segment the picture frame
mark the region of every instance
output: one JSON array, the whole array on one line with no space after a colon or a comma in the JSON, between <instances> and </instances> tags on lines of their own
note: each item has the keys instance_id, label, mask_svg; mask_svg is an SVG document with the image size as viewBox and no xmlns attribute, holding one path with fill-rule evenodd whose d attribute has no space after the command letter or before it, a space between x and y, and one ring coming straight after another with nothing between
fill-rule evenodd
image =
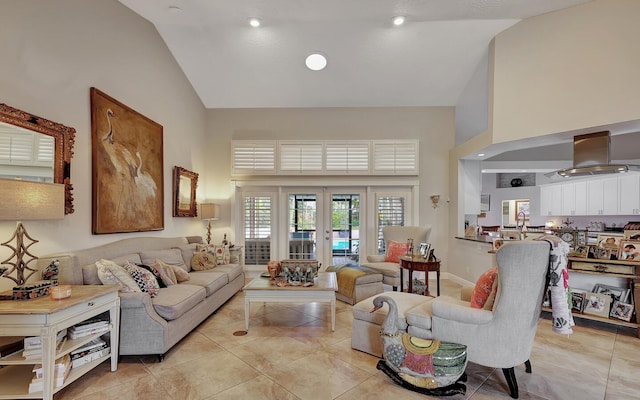
<instances>
[{"instance_id":1,"label":"picture frame","mask_svg":"<svg viewBox=\"0 0 640 400\"><path fill-rule=\"evenodd\" d=\"M515 217L516 221L518 221L520 213L524 213L524 220L529 220L530 216L530 201L528 200L516 200L515 203Z\"/></svg>"},{"instance_id":2,"label":"picture frame","mask_svg":"<svg viewBox=\"0 0 640 400\"><path fill-rule=\"evenodd\" d=\"M173 217L197 217L197 210L196 191L199 174L178 166L174 166L173 183Z\"/></svg>"},{"instance_id":3,"label":"picture frame","mask_svg":"<svg viewBox=\"0 0 640 400\"><path fill-rule=\"evenodd\" d=\"M640 241L636 240L630 240L622 239L620 243L618 250L618 260L636 262L640 262Z\"/></svg>"},{"instance_id":4,"label":"picture frame","mask_svg":"<svg viewBox=\"0 0 640 400\"><path fill-rule=\"evenodd\" d=\"M104 234L163 230L164 226L164 200L163 131L162 126L94 87L90 88L92 147L92 226L93 234Z\"/></svg>"},{"instance_id":5,"label":"picture frame","mask_svg":"<svg viewBox=\"0 0 640 400\"><path fill-rule=\"evenodd\" d=\"M613 305L612 305L610 313L610 317L622 320L629 322L633 316L634 306L631 304L618 301L614 301Z\"/></svg>"},{"instance_id":6,"label":"picture frame","mask_svg":"<svg viewBox=\"0 0 640 400\"><path fill-rule=\"evenodd\" d=\"M569 253L569 256L579 258L588 258L589 248L589 246L579 245L574 249L574 250Z\"/></svg>"},{"instance_id":7,"label":"picture frame","mask_svg":"<svg viewBox=\"0 0 640 400\"><path fill-rule=\"evenodd\" d=\"M420 256L424 259L427 259L429 255L431 247L431 244L429 243L424 243L424 242L419 244L419 252Z\"/></svg>"},{"instance_id":8,"label":"picture frame","mask_svg":"<svg viewBox=\"0 0 640 400\"><path fill-rule=\"evenodd\" d=\"M612 301L628 302L630 294L630 290L626 288L607 285L601 284L596 284L592 290L593 293L603 294L611 296Z\"/></svg>"},{"instance_id":9,"label":"picture frame","mask_svg":"<svg viewBox=\"0 0 640 400\"><path fill-rule=\"evenodd\" d=\"M620 241L624 239L624 234L608 234L610 233L603 234L601 233L597 235L596 246L603 248L608 248L617 250L620 244Z\"/></svg>"},{"instance_id":10,"label":"picture frame","mask_svg":"<svg viewBox=\"0 0 640 400\"><path fill-rule=\"evenodd\" d=\"M490 211L490 195L488 194L481 194L480 206L480 210L481 212L485 212Z\"/></svg>"},{"instance_id":11,"label":"picture frame","mask_svg":"<svg viewBox=\"0 0 640 400\"><path fill-rule=\"evenodd\" d=\"M571 296L572 300L571 311L582 313L584 310L586 302L586 291L584 291L572 290L571 292L572 298Z\"/></svg>"},{"instance_id":12,"label":"picture frame","mask_svg":"<svg viewBox=\"0 0 640 400\"><path fill-rule=\"evenodd\" d=\"M625 239L632 240L640 240L640 230L625 230L623 234Z\"/></svg>"},{"instance_id":13,"label":"picture frame","mask_svg":"<svg viewBox=\"0 0 640 400\"><path fill-rule=\"evenodd\" d=\"M609 317L611 301L611 296L603 294L589 292L585 294L585 304L583 313L596 316L607 318Z\"/></svg>"}]
</instances>

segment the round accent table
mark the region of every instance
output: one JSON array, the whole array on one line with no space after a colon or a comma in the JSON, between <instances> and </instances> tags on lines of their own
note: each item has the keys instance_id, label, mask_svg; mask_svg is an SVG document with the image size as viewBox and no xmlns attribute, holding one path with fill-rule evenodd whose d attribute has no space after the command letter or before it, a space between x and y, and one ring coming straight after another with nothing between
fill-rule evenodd
<instances>
[{"instance_id":1,"label":"round accent table","mask_svg":"<svg viewBox=\"0 0 640 400\"><path fill-rule=\"evenodd\" d=\"M437 275L437 296L440 295L440 260L432 260L430 261L419 256L403 256L399 257L400 268L400 291L403 292L403 270L406 269L409 271L409 277L408 292L413 293L412 275L414 271L426 272L425 282L426 286L424 295L429 297L429 291L428 272L435 271Z\"/></svg>"}]
</instances>

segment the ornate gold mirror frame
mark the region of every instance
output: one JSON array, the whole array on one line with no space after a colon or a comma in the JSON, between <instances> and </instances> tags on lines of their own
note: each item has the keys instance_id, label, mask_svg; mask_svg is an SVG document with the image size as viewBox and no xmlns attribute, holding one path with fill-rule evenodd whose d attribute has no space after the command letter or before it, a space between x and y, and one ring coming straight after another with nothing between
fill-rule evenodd
<instances>
[{"instance_id":1,"label":"ornate gold mirror frame","mask_svg":"<svg viewBox=\"0 0 640 400\"><path fill-rule=\"evenodd\" d=\"M74 212L72 191L73 187L70 181L70 167L75 139L75 129L37 116L1 103L0 104L0 121L9 124L27 129L36 132L53 137L55 141L54 152L53 182L65 185L65 214L70 214Z\"/></svg>"},{"instance_id":2,"label":"ornate gold mirror frame","mask_svg":"<svg viewBox=\"0 0 640 400\"><path fill-rule=\"evenodd\" d=\"M196 191L198 178L198 174L178 166L174 167L173 196L174 200L173 213L173 217L197 217L197 212Z\"/></svg>"}]
</instances>

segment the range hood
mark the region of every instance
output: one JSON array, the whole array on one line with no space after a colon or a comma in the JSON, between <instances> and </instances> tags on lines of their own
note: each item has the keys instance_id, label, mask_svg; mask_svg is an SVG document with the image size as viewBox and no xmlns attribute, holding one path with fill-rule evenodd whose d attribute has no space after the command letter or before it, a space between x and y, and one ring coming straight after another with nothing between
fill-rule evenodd
<instances>
[{"instance_id":1,"label":"range hood","mask_svg":"<svg viewBox=\"0 0 640 400\"><path fill-rule=\"evenodd\" d=\"M636 165L622 164L610 164L610 131L605 131L588 134L574 136L573 157L573 166L574 167L545 174L549 177L557 176L566 178L621 173L632 171L640 171L640 166Z\"/></svg>"}]
</instances>

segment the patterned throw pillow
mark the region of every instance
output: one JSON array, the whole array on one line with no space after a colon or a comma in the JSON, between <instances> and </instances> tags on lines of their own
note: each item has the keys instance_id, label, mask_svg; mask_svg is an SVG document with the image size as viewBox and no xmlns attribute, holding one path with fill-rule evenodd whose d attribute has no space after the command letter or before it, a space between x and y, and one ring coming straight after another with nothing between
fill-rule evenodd
<instances>
[{"instance_id":1,"label":"patterned throw pillow","mask_svg":"<svg viewBox=\"0 0 640 400\"><path fill-rule=\"evenodd\" d=\"M158 259L156 259L156 262L150 266L156 271L157 271L161 278L160 280L164 283L167 287L178 283L176 276L172 267Z\"/></svg>"},{"instance_id":2,"label":"patterned throw pillow","mask_svg":"<svg viewBox=\"0 0 640 400\"><path fill-rule=\"evenodd\" d=\"M42 270L42 275L41 273L42 280L56 280L58 279L59 267L59 263L60 263L58 259L55 259L51 261L51 262L47 267Z\"/></svg>"},{"instance_id":3,"label":"patterned throw pillow","mask_svg":"<svg viewBox=\"0 0 640 400\"><path fill-rule=\"evenodd\" d=\"M176 283L184 282L190 280L190 277L187 271L179 266L173 265L168 264L163 261L159 259L156 259L156 264L160 264L164 268L171 268L176 278Z\"/></svg>"},{"instance_id":4,"label":"patterned throw pillow","mask_svg":"<svg viewBox=\"0 0 640 400\"><path fill-rule=\"evenodd\" d=\"M148 293L151 297L155 297L159 291L159 285L155 277L152 273L147 270L129 262L127 262L123 267L130 275L134 280L143 293Z\"/></svg>"},{"instance_id":5,"label":"patterned throw pillow","mask_svg":"<svg viewBox=\"0 0 640 400\"><path fill-rule=\"evenodd\" d=\"M101 259L95 262L96 265L98 277L102 284L107 285L111 284L120 286L120 291L125 292L141 292L141 291L137 284L124 268L110 260Z\"/></svg>"},{"instance_id":6,"label":"patterned throw pillow","mask_svg":"<svg viewBox=\"0 0 640 400\"><path fill-rule=\"evenodd\" d=\"M219 245L211 244L203 245L205 244L200 244L196 246L196 252L207 252L212 254L216 256L216 265L224 265L229 264L230 260L230 256L229 245Z\"/></svg>"},{"instance_id":7,"label":"patterned throw pillow","mask_svg":"<svg viewBox=\"0 0 640 400\"><path fill-rule=\"evenodd\" d=\"M152 266L141 264L136 263L137 266L141 268L145 269L154 275L158 284L160 288L166 288L167 286L165 282L163 280L159 270L158 270Z\"/></svg>"},{"instance_id":8,"label":"patterned throw pillow","mask_svg":"<svg viewBox=\"0 0 640 400\"><path fill-rule=\"evenodd\" d=\"M486 271L481 275L476 283L473 293L471 297L470 306L473 308L481 309L485 308L485 304L490 304L492 308L497 288L497 281L498 267L496 266ZM492 293L494 298L489 300Z\"/></svg>"},{"instance_id":9,"label":"patterned throw pillow","mask_svg":"<svg viewBox=\"0 0 640 400\"><path fill-rule=\"evenodd\" d=\"M217 264L217 260L215 256L206 252L196 252L192 258L191 263L191 269L198 271L209 270L215 268Z\"/></svg>"},{"instance_id":10,"label":"patterned throw pillow","mask_svg":"<svg viewBox=\"0 0 640 400\"><path fill-rule=\"evenodd\" d=\"M385 261L390 262L399 263L399 257L406 255L409 249L410 243L406 242L398 242L390 240L388 244Z\"/></svg>"}]
</instances>

